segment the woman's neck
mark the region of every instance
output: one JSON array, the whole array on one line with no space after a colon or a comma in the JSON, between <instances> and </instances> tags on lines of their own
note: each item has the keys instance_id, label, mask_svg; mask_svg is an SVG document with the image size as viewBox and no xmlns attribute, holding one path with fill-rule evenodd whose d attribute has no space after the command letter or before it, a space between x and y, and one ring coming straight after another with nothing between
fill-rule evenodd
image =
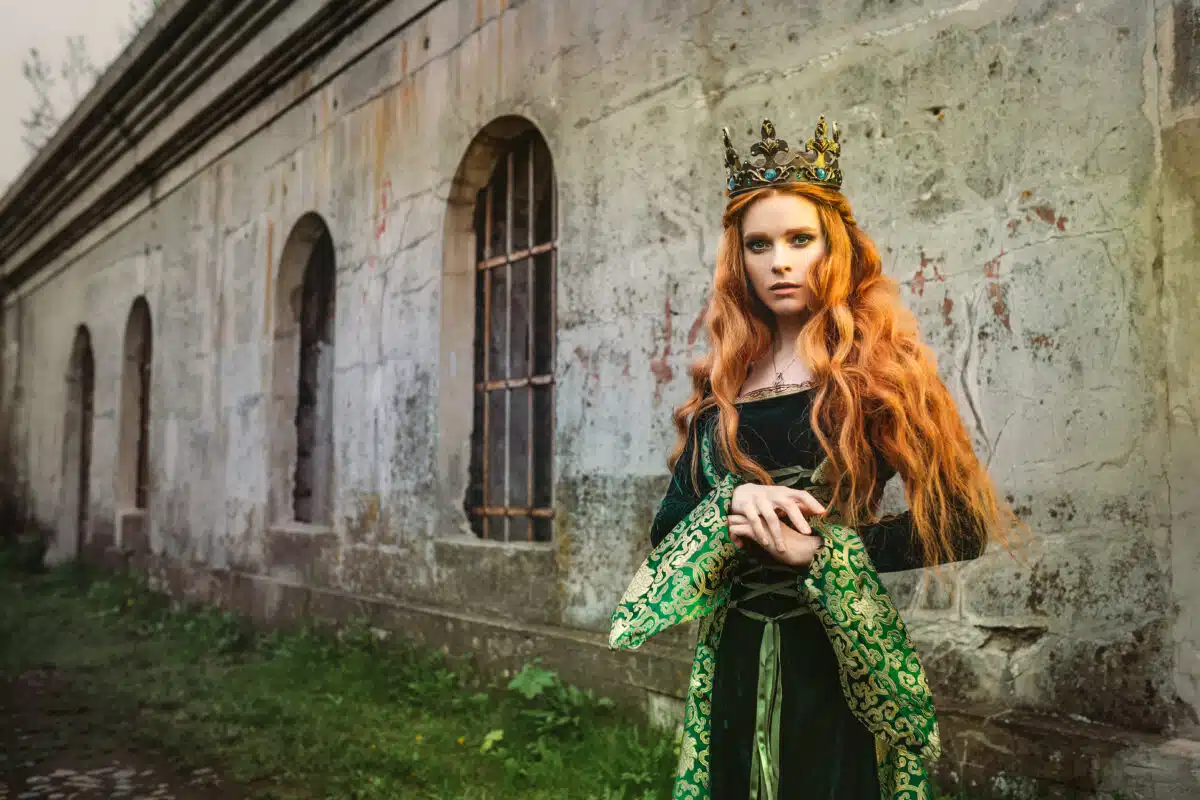
<instances>
[{"instance_id":1,"label":"woman's neck","mask_svg":"<svg viewBox=\"0 0 1200 800\"><path fill-rule=\"evenodd\" d=\"M795 349L799 335L806 321L806 317L796 316L776 317L774 329L774 339L772 343L773 352L777 358L790 359L795 353Z\"/></svg>"}]
</instances>

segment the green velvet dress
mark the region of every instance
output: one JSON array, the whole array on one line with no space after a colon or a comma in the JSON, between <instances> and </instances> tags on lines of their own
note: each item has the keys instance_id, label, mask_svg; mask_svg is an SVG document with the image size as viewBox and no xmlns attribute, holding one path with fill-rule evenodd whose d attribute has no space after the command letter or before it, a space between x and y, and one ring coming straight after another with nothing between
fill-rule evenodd
<instances>
[{"instance_id":1,"label":"green velvet dress","mask_svg":"<svg viewBox=\"0 0 1200 800\"><path fill-rule=\"evenodd\" d=\"M783 566L757 548L733 549L727 532L728 499L740 479L719 465L708 433L700 436L703 468L692 475L691 443L682 455L650 529L653 550L614 615L612 647L635 647L658 630L689 619L702 619L690 690L683 751L675 798L868 800L929 797L922 759L937 757L939 743L931 698L917 655L877 573L922 567L910 515L902 513L853 530L822 521L813 526L827 541L809 570ZM755 393L739 402L739 438L743 449L779 483L808 489L821 498L823 453L809 423L813 391L794 386ZM697 430L707 432L716 415L710 412L697 420ZM880 485L895 474L881 462Z\"/></svg>"}]
</instances>

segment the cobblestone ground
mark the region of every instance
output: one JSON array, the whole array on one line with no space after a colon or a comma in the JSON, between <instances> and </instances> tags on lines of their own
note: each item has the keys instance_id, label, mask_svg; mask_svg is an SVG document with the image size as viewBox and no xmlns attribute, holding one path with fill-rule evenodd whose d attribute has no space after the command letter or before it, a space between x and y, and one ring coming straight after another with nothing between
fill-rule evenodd
<instances>
[{"instance_id":1,"label":"cobblestone ground","mask_svg":"<svg viewBox=\"0 0 1200 800\"><path fill-rule=\"evenodd\" d=\"M243 793L225 785L213 769L180 769L162 757L127 745L120 733L129 720L114 720L79 699L67 682L50 670L33 670L12 679L4 679L0 689L0 800L98 800L102 798L124 798L128 800L205 800L243 797Z\"/></svg>"}]
</instances>

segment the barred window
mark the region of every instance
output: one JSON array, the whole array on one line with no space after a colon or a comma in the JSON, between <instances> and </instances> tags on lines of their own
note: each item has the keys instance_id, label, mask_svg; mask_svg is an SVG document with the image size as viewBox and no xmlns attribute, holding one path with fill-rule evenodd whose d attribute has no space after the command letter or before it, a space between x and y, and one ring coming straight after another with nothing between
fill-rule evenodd
<instances>
[{"instance_id":1,"label":"barred window","mask_svg":"<svg viewBox=\"0 0 1200 800\"><path fill-rule=\"evenodd\" d=\"M475 209L476 267L474 366L474 420L469 487L465 501L472 528L480 537L500 541L547 541L551 539L554 417L556 222L554 179L549 149L537 131L529 131L511 140L494 168L488 185L478 192Z\"/></svg>"}]
</instances>

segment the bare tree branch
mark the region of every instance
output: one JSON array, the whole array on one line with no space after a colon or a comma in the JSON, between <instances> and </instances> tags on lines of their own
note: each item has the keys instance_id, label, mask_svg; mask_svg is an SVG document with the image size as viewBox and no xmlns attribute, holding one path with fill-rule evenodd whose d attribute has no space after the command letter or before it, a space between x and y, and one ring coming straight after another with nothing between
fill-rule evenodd
<instances>
[{"instance_id":1,"label":"bare tree branch","mask_svg":"<svg viewBox=\"0 0 1200 800\"><path fill-rule=\"evenodd\" d=\"M20 120L23 128L22 140L32 153L36 153L52 136L57 129L60 122L53 98L53 93L56 83L55 73L49 64L41 55L37 48L31 48L22 65L22 72L25 79L34 91L35 101L27 116Z\"/></svg>"},{"instance_id":2,"label":"bare tree branch","mask_svg":"<svg viewBox=\"0 0 1200 800\"><path fill-rule=\"evenodd\" d=\"M85 35L69 36L66 41L67 53L56 70L37 48L31 48L22 65L23 77L33 90L35 99L27 114L21 121L23 129L22 140L32 154L36 154L53 136L63 121L93 87L100 74L90 55ZM131 0L129 8L129 22L131 27L121 32L122 48L129 44L163 4L164 0Z\"/></svg>"}]
</instances>

